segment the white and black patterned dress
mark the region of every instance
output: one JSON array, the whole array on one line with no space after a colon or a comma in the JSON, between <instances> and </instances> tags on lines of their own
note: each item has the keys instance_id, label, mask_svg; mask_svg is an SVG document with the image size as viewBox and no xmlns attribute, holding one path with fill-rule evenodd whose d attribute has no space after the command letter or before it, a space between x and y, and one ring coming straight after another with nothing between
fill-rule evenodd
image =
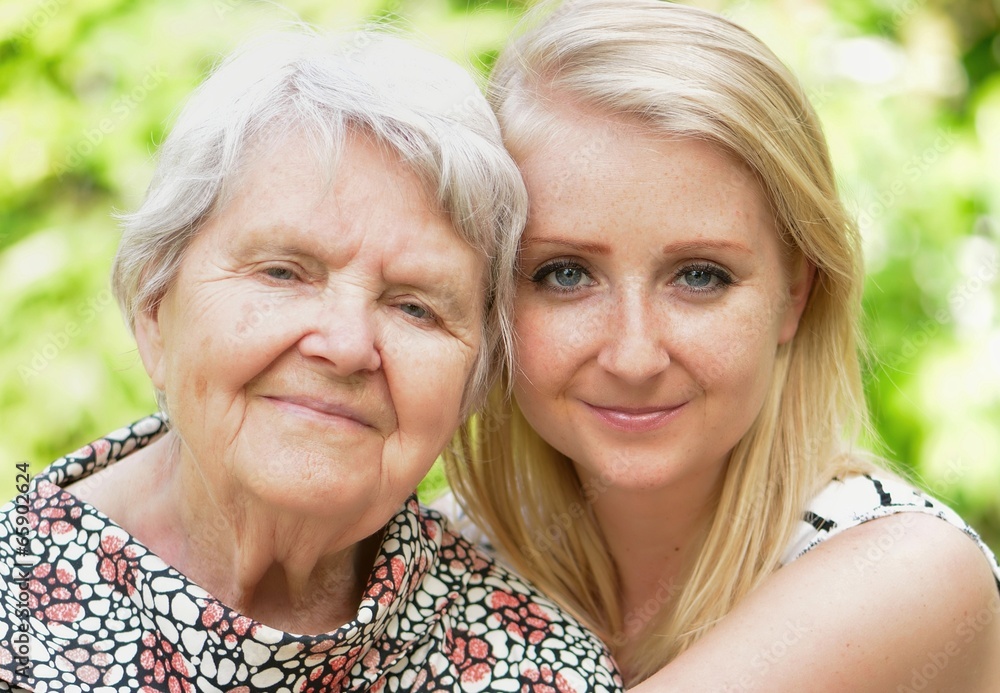
<instances>
[{"instance_id":1,"label":"white and black patterned dress","mask_svg":"<svg viewBox=\"0 0 1000 693\"><path fill-rule=\"evenodd\" d=\"M604 645L554 604L448 528L439 515L410 499L388 525L355 619L333 632L316 636L288 634L253 620L227 607L166 563L109 518L61 488L119 460L162 435L167 427L159 417L148 417L55 462L31 482L26 505L11 501L0 512L0 690L63 691L278 692L369 691L621 691L621 679Z\"/></svg>"},{"instance_id":2,"label":"white and black patterned dress","mask_svg":"<svg viewBox=\"0 0 1000 693\"><path fill-rule=\"evenodd\" d=\"M989 563L1000 590L1000 568L993 553L974 530L952 509L940 501L922 492L904 481L886 476L854 475L832 481L811 500L783 557L782 564L787 564L841 532L869 521L900 513L922 513L937 517L962 530L976 543ZM488 551L493 549L486 535L464 511L453 494L449 492L434 502L433 507L450 519L453 525L467 537ZM894 539L890 532L882 540L876 540L860 561L876 562Z\"/></svg>"},{"instance_id":3,"label":"white and black patterned dress","mask_svg":"<svg viewBox=\"0 0 1000 693\"><path fill-rule=\"evenodd\" d=\"M841 532L869 521L901 513L920 513L935 516L962 530L978 545L991 567L1000 590L1000 568L992 551L972 528L952 509L938 500L920 491L904 481L886 476L854 475L831 482L810 502L796 533L789 545L783 558L783 563L787 564ZM868 563L875 564L896 539L891 532L874 541L858 559L860 569L864 569Z\"/></svg>"}]
</instances>

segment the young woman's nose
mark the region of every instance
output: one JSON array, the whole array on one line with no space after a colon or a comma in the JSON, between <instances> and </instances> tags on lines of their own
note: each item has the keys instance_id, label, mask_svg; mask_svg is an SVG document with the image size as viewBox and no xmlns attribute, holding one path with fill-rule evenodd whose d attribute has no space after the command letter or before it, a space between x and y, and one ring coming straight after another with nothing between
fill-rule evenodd
<instances>
[{"instance_id":1,"label":"young woman's nose","mask_svg":"<svg viewBox=\"0 0 1000 693\"><path fill-rule=\"evenodd\" d=\"M655 297L650 296L638 287L632 287L622 293L610 305L606 323L603 328L604 339L597 361L605 370L626 382L638 384L648 380L664 370L671 363L666 344L666 322L656 304Z\"/></svg>"}]
</instances>

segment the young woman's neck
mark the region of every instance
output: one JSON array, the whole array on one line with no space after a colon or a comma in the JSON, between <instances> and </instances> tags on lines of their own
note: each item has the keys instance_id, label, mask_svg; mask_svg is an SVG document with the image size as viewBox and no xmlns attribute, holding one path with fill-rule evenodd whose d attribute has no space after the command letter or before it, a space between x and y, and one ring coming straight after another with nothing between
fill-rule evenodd
<instances>
[{"instance_id":1,"label":"young woman's neck","mask_svg":"<svg viewBox=\"0 0 1000 693\"><path fill-rule=\"evenodd\" d=\"M650 490L608 488L595 503L594 511L617 567L622 593L623 619L613 641L624 651L630 650L652 621L660 621L672 606L698 556L713 517L724 474L723 469L715 473L693 474L667 487Z\"/></svg>"}]
</instances>

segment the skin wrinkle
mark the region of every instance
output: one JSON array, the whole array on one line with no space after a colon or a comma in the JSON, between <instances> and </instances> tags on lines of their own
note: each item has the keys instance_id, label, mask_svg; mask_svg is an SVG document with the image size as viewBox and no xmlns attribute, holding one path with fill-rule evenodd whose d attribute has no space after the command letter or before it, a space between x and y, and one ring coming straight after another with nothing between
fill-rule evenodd
<instances>
[{"instance_id":1,"label":"skin wrinkle","mask_svg":"<svg viewBox=\"0 0 1000 693\"><path fill-rule=\"evenodd\" d=\"M370 143L348 138L331 188L324 188L307 143L293 138L257 161L232 199L192 241L174 283L154 313L141 314L135 326L140 355L156 386L167 393L173 432L121 461L121 471L147 502L137 509L117 498L100 497L103 484L90 487L94 503L187 576L227 604L274 627L301 633L328 632L354 616L385 519L394 515L445 446L461 415L461 402L479 345L485 258L462 240L414 173ZM434 320L414 315L402 305L451 294L451 306ZM312 403L347 408L346 417L315 408ZM342 586L332 595L324 585Z\"/></svg>"}]
</instances>

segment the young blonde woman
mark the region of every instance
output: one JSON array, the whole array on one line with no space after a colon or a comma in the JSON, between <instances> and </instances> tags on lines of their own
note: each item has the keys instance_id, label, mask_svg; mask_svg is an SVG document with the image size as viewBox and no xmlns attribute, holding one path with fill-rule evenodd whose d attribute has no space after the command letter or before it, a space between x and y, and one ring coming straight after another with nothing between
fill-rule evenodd
<instances>
[{"instance_id":1,"label":"young blonde woman","mask_svg":"<svg viewBox=\"0 0 1000 693\"><path fill-rule=\"evenodd\" d=\"M863 279L859 234L839 201L821 127L795 79L760 40L718 15L654 0L579 0L551 9L505 48L492 77L492 101L530 192L529 220L521 245L513 320L518 345L508 380L514 401L498 389L487 412L467 424L449 466L453 489L474 522L514 566L582 617L611 645L628 681L645 691L1000 691L1000 572L991 553L952 511L898 479L857 446L866 421L858 356L857 322Z\"/></svg>"}]
</instances>

